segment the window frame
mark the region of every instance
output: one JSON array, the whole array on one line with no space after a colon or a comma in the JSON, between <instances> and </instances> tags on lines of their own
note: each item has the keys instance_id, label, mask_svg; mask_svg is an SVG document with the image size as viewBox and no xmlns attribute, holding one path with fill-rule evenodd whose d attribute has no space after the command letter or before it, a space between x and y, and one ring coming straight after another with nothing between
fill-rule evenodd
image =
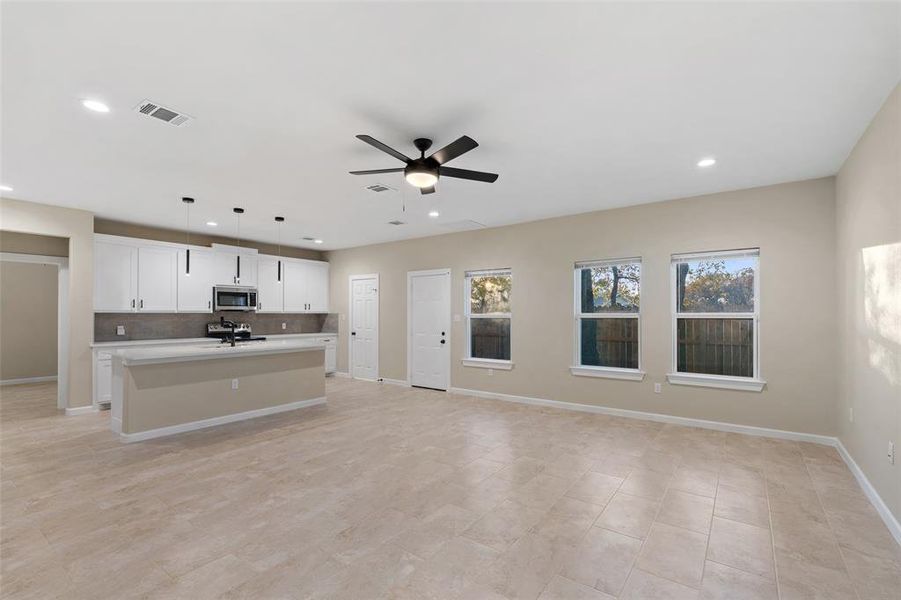
<instances>
[{"instance_id":1,"label":"window frame","mask_svg":"<svg viewBox=\"0 0 901 600\"><path fill-rule=\"evenodd\" d=\"M465 351L462 364L468 367L487 368L503 370L511 370L513 366L513 343L512 299L513 279L512 268L496 268L493 269L468 270L464 272L464 313L466 329L465 338ZM510 324L510 360L481 358L472 356L471 335L471 325L474 318L507 319ZM476 313L471 313L471 304L472 278L493 275L506 275L510 277L511 284L510 312Z\"/></svg>"},{"instance_id":2,"label":"window frame","mask_svg":"<svg viewBox=\"0 0 901 600\"><path fill-rule=\"evenodd\" d=\"M570 370L571 375L637 381L642 381L645 376L642 359L643 341L643 333L641 313L643 303L641 299L643 272L643 260L641 256L620 258L578 261L573 264L573 329L574 333L573 360ZM586 365L581 364L581 322L583 318L594 319L617 318L637 319L638 332L638 367L634 369L626 368ZM581 271L585 268L604 266L624 265L627 264L638 264L640 268L639 291L639 310L635 312L605 312L583 313L581 302Z\"/></svg>"},{"instance_id":3,"label":"window frame","mask_svg":"<svg viewBox=\"0 0 901 600\"><path fill-rule=\"evenodd\" d=\"M671 369L666 378L670 384L695 386L761 392L766 382L761 378L760 361L760 248L746 248L732 250L696 252L671 255L670 268L670 277L671 343ZM751 319L753 344L753 373L751 377L682 372L678 370L678 322L679 318L688 319ZM754 310L750 312L678 312L677 264L691 260L706 259L725 259L752 256L757 259L753 268L754 286Z\"/></svg>"}]
</instances>

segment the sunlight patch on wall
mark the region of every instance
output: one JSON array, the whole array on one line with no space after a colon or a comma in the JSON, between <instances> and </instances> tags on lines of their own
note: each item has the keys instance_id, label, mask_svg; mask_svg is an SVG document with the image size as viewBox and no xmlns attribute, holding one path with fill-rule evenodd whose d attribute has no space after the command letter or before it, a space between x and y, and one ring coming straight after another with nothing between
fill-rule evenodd
<instances>
[{"instance_id":1,"label":"sunlight patch on wall","mask_svg":"<svg viewBox=\"0 0 901 600\"><path fill-rule=\"evenodd\" d=\"M862 333L866 338L870 366L883 374L891 385L901 385L901 242L868 247L862 249L862 261L864 281L864 325Z\"/></svg>"}]
</instances>

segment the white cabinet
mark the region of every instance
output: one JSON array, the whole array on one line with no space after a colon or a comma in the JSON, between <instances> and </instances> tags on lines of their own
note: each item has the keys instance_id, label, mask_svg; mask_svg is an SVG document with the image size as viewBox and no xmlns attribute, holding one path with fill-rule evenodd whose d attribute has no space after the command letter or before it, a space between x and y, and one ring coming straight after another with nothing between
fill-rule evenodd
<instances>
[{"instance_id":1,"label":"white cabinet","mask_svg":"<svg viewBox=\"0 0 901 600\"><path fill-rule=\"evenodd\" d=\"M111 355L107 352L95 352L94 371L94 392L95 396L94 401L95 406L101 404L108 404L111 402L112 380L112 376Z\"/></svg>"},{"instance_id":2,"label":"white cabinet","mask_svg":"<svg viewBox=\"0 0 901 600\"><path fill-rule=\"evenodd\" d=\"M324 313L328 312L329 296L329 265L325 262L308 262L307 281L308 312Z\"/></svg>"},{"instance_id":3,"label":"white cabinet","mask_svg":"<svg viewBox=\"0 0 901 600\"><path fill-rule=\"evenodd\" d=\"M177 308L178 312L200 312L207 313L212 312L212 297L213 277L215 265L215 254L209 250L190 248L190 273L187 273L187 249L178 250L178 265Z\"/></svg>"},{"instance_id":4,"label":"white cabinet","mask_svg":"<svg viewBox=\"0 0 901 600\"><path fill-rule=\"evenodd\" d=\"M178 264L176 248L160 246L140 246L138 250L138 310L142 312L177 312L177 272Z\"/></svg>"},{"instance_id":5,"label":"white cabinet","mask_svg":"<svg viewBox=\"0 0 901 600\"><path fill-rule=\"evenodd\" d=\"M265 256L259 256L257 263L258 269L257 273L258 305L258 313L279 313L284 311L284 300L281 269L284 265L279 257Z\"/></svg>"},{"instance_id":6,"label":"white cabinet","mask_svg":"<svg viewBox=\"0 0 901 600\"><path fill-rule=\"evenodd\" d=\"M138 283L138 249L135 245L113 241L95 241L94 248L94 310L98 312L131 312L137 309Z\"/></svg>"},{"instance_id":7,"label":"white cabinet","mask_svg":"<svg viewBox=\"0 0 901 600\"><path fill-rule=\"evenodd\" d=\"M325 344L325 371L327 374L336 372L337 368L337 343L335 335L326 337L318 338L321 343Z\"/></svg>"},{"instance_id":8,"label":"white cabinet","mask_svg":"<svg viewBox=\"0 0 901 600\"><path fill-rule=\"evenodd\" d=\"M175 246L142 242L140 240L110 236L96 236L94 246L94 312L175 312L177 308L177 250Z\"/></svg>"},{"instance_id":9,"label":"white cabinet","mask_svg":"<svg viewBox=\"0 0 901 600\"><path fill-rule=\"evenodd\" d=\"M215 254L214 281L214 285L228 285L257 286L258 256L254 253L239 253L217 250Z\"/></svg>"},{"instance_id":10,"label":"white cabinet","mask_svg":"<svg viewBox=\"0 0 901 600\"><path fill-rule=\"evenodd\" d=\"M302 261L296 260L286 260L283 265L284 273L284 279L283 283L284 293L284 311L292 313L306 312L307 300L306 284L307 274L306 264Z\"/></svg>"},{"instance_id":11,"label":"white cabinet","mask_svg":"<svg viewBox=\"0 0 901 600\"><path fill-rule=\"evenodd\" d=\"M283 280L284 294L284 312L328 312L328 263L295 259L290 259L283 262L284 276Z\"/></svg>"}]
</instances>

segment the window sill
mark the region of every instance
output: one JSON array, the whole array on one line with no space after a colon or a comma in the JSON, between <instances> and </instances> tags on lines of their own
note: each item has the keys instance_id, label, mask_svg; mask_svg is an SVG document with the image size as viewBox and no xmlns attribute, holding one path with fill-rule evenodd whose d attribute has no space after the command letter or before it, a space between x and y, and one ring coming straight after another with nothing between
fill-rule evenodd
<instances>
[{"instance_id":1,"label":"window sill","mask_svg":"<svg viewBox=\"0 0 901 600\"><path fill-rule=\"evenodd\" d=\"M579 366L570 366L571 375L579 376L614 379L634 381L642 381L645 376L645 372L640 370L605 367Z\"/></svg>"},{"instance_id":2,"label":"window sill","mask_svg":"<svg viewBox=\"0 0 901 600\"><path fill-rule=\"evenodd\" d=\"M757 392L761 392L766 384L764 380L749 378L699 374L679 373L669 373L667 376L668 383L676 385L684 385L706 387L735 390Z\"/></svg>"},{"instance_id":3,"label":"window sill","mask_svg":"<svg viewBox=\"0 0 901 600\"><path fill-rule=\"evenodd\" d=\"M485 368L503 370L512 370L514 364L512 361L504 360L484 359L474 358L466 358L462 360L462 364L467 367Z\"/></svg>"}]
</instances>

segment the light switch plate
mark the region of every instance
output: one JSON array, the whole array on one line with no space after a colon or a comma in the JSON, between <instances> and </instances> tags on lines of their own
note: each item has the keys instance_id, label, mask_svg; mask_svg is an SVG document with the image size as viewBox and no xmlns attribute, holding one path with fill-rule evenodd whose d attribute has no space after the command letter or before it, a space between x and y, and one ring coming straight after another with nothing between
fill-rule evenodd
<instances>
[{"instance_id":1,"label":"light switch plate","mask_svg":"<svg viewBox=\"0 0 901 600\"><path fill-rule=\"evenodd\" d=\"M236 379L232 379L231 386L232 390L238 390L239 388L239 381L236 377Z\"/></svg>"},{"instance_id":2,"label":"light switch plate","mask_svg":"<svg viewBox=\"0 0 901 600\"><path fill-rule=\"evenodd\" d=\"M655 383L654 386L654 392L659 394L660 393L662 392L662 384L660 383Z\"/></svg>"},{"instance_id":3,"label":"light switch plate","mask_svg":"<svg viewBox=\"0 0 901 600\"><path fill-rule=\"evenodd\" d=\"M281 324L281 329L284 330L286 329L286 323L284 322L282 323Z\"/></svg>"},{"instance_id":4,"label":"light switch plate","mask_svg":"<svg viewBox=\"0 0 901 600\"><path fill-rule=\"evenodd\" d=\"M125 326L121 325L117 325L116 330L116 335L120 336L124 336L126 334L125 330Z\"/></svg>"}]
</instances>

